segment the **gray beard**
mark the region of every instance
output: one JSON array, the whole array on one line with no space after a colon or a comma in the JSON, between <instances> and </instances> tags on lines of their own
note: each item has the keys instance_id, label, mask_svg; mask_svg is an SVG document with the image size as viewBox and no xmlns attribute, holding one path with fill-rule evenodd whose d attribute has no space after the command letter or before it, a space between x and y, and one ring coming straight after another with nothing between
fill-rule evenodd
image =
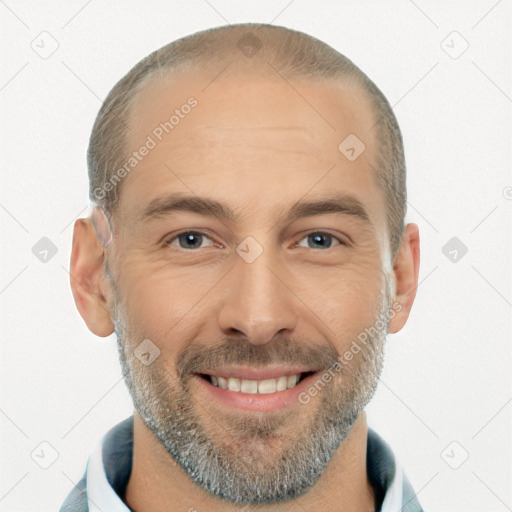
<instances>
[{"instance_id":1,"label":"gray beard","mask_svg":"<svg viewBox=\"0 0 512 512\"><path fill-rule=\"evenodd\" d=\"M173 375L159 363L165 359L159 356L150 366L143 365L132 353L139 342L125 337L124 323L115 306L117 343L123 377L131 396L136 411L171 456L192 479L209 493L233 504L271 504L293 499L306 493L320 477L366 405L374 395L383 366L387 321L382 329L373 330L360 352L359 366L344 365L319 393L314 403L316 412L306 424L298 425L286 410L275 416L255 412L250 415L222 415L223 423L215 425L222 432L213 434L205 426L198 411L202 405L190 395L189 383L195 363L189 358L183 365L177 364L178 369L188 368L188 373L176 371ZM238 340L232 347L241 357L229 357L229 362L263 361L256 357L262 349ZM282 358L274 359L268 353L265 361L278 360L305 361L288 355L298 353L296 348L283 350L290 346L285 340L277 345ZM389 286L382 296L375 322L385 317L390 305ZM339 356L332 348L324 347L323 351L327 353L325 369L331 368ZM296 425L295 439L278 434L278 428ZM211 353L202 357L209 350L204 348L195 354L202 364L215 360ZM176 385L169 385L169 377L178 377ZM214 415L209 414L210 421L215 421Z\"/></svg>"}]
</instances>

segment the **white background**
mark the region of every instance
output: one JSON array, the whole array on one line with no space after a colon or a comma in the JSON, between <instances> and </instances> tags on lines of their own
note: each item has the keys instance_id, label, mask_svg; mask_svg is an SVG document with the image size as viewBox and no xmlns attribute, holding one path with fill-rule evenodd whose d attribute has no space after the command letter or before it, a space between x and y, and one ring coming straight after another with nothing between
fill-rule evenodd
<instances>
[{"instance_id":1,"label":"white background","mask_svg":"<svg viewBox=\"0 0 512 512\"><path fill-rule=\"evenodd\" d=\"M76 310L70 289L68 271L74 218L86 215L89 203L85 153L93 121L107 92L136 62L160 46L189 33L228 22L270 22L303 31L320 38L354 61L378 86L393 105L404 136L408 174L409 211L406 220L419 224L421 239L420 285L409 322L401 333L389 336L385 368L377 394L367 409L369 424L391 444L426 511L512 511L511 430L511 207L511 1L339 1L335 2L202 0L187 1L104 1L30 2L0 1L2 60L0 72L2 182L0 212L3 240L0 286L2 320L0 428L1 436L0 512L56 510L83 473L88 455L105 432L132 412L131 401L121 379L114 336L103 339L90 333ZM58 453L58 459L45 471L30 456L43 440L51 444ZM45 264L35 257L31 248L45 235L57 246L58 253ZM42 31L50 33L60 47L45 60L32 49ZM441 250L454 235L468 247L468 253L454 264ZM457 31L470 45L457 59L463 41L451 32ZM457 470L449 467L460 462L467 451L469 457ZM51 449L43 445L45 457L51 457Z\"/></svg>"}]
</instances>

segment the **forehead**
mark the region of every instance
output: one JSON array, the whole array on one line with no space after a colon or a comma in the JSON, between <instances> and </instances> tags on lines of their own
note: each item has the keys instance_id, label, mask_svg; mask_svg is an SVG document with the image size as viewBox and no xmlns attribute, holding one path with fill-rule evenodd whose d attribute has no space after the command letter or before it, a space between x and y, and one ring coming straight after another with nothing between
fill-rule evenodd
<instances>
[{"instance_id":1,"label":"forehead","mask_svg":"<svg viewBox=\"0 0 512 512\"><path fill-rule=\"evenodd\" d=\"M374 173L377 148L375 134L371 129L374 124L374 116L365 95L356 87L331 81L308 81L285 77L277 73L258 74L244 73L215 76L214 72L181 71L169 76L151 80L138 95L131 111L129 143L130 153L146 145L152 147L125 179L120 200L121 214L133 220L151 201L165 193L182 192L213 197L236 206L246 205L254 221L265 215L270 216L307 195L321 197L322 193L347 192L363 201L375 221L385 228L381 220L385 202L378 187ZM340 151L340 143L343 150L352 147L357 151L364 150L355 160L347 157L352 154Z\"/></svg>"},{"instance_id":2,"label":"forehead","mask_svg":"<svg viewBox=\"0 0 512 512\"><path fill-rule=\"evenodd\" d=\"M371 129L374 123L374 116L367 99L360 87L337 80L305 80L284 76L277 72L233 72L229 74L219 66L219 70L203 71L182 70L151 79L137 96L132 108L130 127L130 145L135 146L146 138L154 129L174 116L172 128L160 145L172 145L176 151L192 136L196 143L210 144L213 139L232 139L235 135L228 130L244 130L238 135L249 139L266 138L266 144L275 136L290 140L291 145L301 137L318 151L335 148L349 129L368 145L372 147L374 133ZM186 102L193 97L197 102L197 106L189 109ZM191 112L184 115L181 109Z\"/></svg>"}]
</instances>

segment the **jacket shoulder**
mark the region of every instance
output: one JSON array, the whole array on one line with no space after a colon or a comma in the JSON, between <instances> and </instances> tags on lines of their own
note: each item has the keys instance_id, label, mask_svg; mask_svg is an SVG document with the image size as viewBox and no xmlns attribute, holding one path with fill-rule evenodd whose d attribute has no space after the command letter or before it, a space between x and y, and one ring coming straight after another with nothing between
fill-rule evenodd
<instances>
[{"instance_id":1,"label":"jacket shoulder","mask_svg":"<svg viewBox=\"0 0 512 512\"><path fill-rule=\"evenodd\" d=\"M88 512L88 504L87 495L86 480L87 468L82 478L74 487L69 493L65 499L59 511L60 512Z\"/></svg>"}]
</instances>

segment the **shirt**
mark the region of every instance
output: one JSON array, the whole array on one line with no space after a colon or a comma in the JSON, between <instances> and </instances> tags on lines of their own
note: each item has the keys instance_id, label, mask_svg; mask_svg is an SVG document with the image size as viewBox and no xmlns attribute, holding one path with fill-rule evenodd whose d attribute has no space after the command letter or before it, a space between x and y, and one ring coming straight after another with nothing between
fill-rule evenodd
<instances>
[{"instance_id":1,"label":"shirt","mask_svg":"<svg viewBox=\"0 0 512 512\"><path fill-rule=\"evenodd\" d=\"M110 429L100 442L88 459L84 475L67 496L59 512L133 512L122 500L131 473L133 450L133 414ZM424 512L399 462L386 442L372 429L368 426L367 445L367 470L368 478L375 491L376 503L376 512Z\"/></svg>"}]
</instances>

